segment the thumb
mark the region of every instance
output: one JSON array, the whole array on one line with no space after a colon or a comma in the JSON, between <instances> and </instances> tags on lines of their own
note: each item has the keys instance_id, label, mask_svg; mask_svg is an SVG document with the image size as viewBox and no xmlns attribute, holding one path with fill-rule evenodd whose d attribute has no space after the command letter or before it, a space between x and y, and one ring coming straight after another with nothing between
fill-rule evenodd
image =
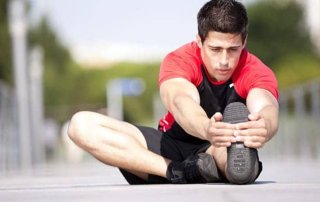
<instances>
[{"instance_id":1,"label":"thumb","mask_svg":"<svg viewBox=\"0 0 320 202\"><path fill-rule=\"evenodd\" d=\"M219 112L218 112L214 114L211 119L214 119L214 121L218 122L223 120L223 117L221 113Z\"/></svg>"}]
</instances>

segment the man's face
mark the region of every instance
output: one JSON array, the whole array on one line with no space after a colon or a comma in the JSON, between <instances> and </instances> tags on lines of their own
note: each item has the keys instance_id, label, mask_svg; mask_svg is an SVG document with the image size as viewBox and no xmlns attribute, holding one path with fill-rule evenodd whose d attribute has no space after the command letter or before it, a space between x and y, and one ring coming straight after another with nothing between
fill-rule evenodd
<instances>
[{"instance_id":1,"label":"man's face","mask_svg":"<svg viewBox=\"0 0 320 202\"><path fill-rule=\"evenodd\" d=\"M241 34L233 34L210 31L206 39L202 43L198 35L198 44L200 48L201 52L201 56L205 66L211 78L215 81L225 81L230 79L234 71L238 64L240 57L242 51L246 44L242 40Z\"/></svg>"}]
</instances>

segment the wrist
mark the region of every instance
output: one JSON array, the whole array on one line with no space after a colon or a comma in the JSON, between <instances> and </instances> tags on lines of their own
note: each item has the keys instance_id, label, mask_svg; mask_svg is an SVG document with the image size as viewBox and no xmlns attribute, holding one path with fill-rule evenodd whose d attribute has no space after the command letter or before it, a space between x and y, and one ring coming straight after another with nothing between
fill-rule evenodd
<instances>
[{"instance_id":1,"label":"wrist","mask_svg":"<svg viewBox=\"0 0 320 202\"><path fill-rule=\"evenodd\" d=\"M201 130L202 132L200 134L203 138L204 139L209 141L210 137L209 139L209 131L208 133L210 126L210 120L211 119L207 118L205 119L200 123L202 123L201 126Z\"/></svg>"}]
</instances>

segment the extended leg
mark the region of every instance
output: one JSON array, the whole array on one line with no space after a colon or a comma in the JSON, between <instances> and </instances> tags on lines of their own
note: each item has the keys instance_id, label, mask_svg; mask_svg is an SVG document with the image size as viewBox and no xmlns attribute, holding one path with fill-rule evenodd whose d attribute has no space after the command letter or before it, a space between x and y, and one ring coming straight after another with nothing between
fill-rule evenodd
<instances>
[{"instance_id":1,"label":"extended leg","mask_svg":"<svg viewBox=\"0 0 320 202\"><path fill-rule=\"evenodd\" d=\"M233 143L228 149L227 147L227 156L226 175L227 179L232 183L237 184L246 184L253 183L260 173L262 168L261 162L259 162L258 153L256 149L246 147L242 142ZM239 102L235 102L230 104L226 107L223 115L224 119L224 122L233 123L247 122L248 120L249 111L245 105Z\"/></svg>"}]
</instances>

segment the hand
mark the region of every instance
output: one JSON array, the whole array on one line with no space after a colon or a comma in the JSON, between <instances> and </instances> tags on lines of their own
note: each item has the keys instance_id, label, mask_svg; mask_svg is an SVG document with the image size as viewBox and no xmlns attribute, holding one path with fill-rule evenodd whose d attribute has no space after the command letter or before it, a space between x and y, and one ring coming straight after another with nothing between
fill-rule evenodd
<instances>
[{"instance_id":1,"label":"hand","mask_svg":"<svg viewBox=\"0 0 320 202\"><path fill-rule=\"evenodd\" d=\"M234 133L237 142L244 142L244 145L251 148L261 148L267 141L267 136L268 132L266 120L260 115L258 114L250 114L248 117L250 121L248 122L241 123L235 124L236 129Z\"/></svg>"},{"instance_id":2,"label":"hand","mask_svg":"<svg viewBox=\"0 0 320 202\"><path fill-rule=\"evenodd\" d=\"M207 131L207 137L208 141L210 141L213 146L218 147L228 147L232 145L230 144L236 142L236 139L234 135L236 125L228 123L220 122L224 119L223 118L222 114L218 112L219 113L216 113L211 117Z\"/></svg>"}]
</instances>

